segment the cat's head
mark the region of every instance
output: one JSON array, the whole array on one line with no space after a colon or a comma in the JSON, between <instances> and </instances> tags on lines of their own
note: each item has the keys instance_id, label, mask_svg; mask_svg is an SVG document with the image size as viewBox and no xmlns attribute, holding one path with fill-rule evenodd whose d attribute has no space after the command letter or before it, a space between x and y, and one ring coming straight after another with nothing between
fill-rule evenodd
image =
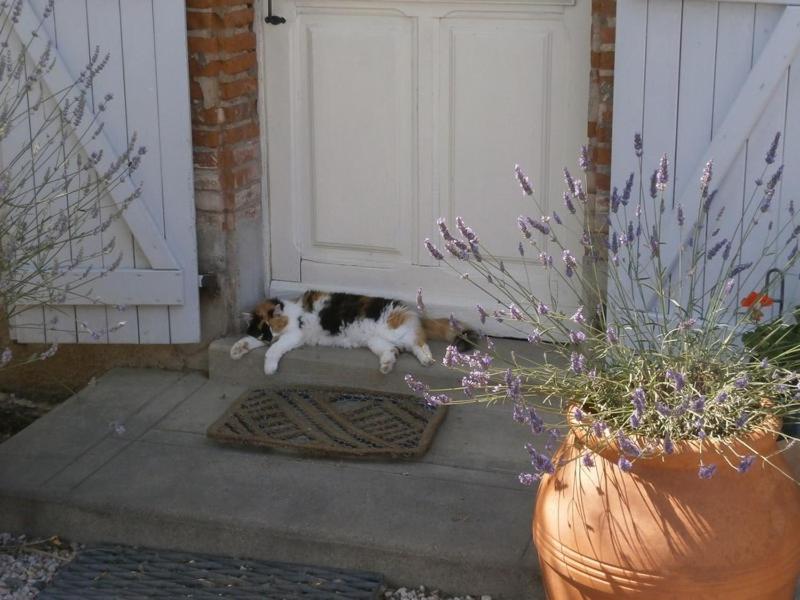
<instances>
[{"instance_id":1,"label":"cat's head","mask_svg":"<svg viewBox=\"0 0 800 600\"><path fill-rule=\"evenodd\" d=\"M289 318L284 313L284 303L276 298L271 298L259 304L249 316L249 322L247 334L264 342L271 342L275 336L279 336L285 330L289 323Z\"/></svg>"}]
</instances>

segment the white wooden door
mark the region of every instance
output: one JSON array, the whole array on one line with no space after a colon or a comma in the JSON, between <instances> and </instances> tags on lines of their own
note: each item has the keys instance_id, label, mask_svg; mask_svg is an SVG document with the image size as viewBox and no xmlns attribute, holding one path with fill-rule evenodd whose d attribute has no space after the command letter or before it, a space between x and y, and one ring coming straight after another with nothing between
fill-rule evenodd
<instances>
[{"instance_id":1,"label":"white wooden door","mask_svg":"<svg viewBox=\"0 0 800 600\"><path fill-rule=\"evenodd\" d=\"M360 292L411 299L421 286L430 309L473 318L474 304L487 299L429 256L421 243L427 237L438 240L435 218L461 216L508 266L521 271L516 220L521 213L539 216L532 202L521 194L513 172L515 162L524 166L539 195L553 209L561 210L562 167L575 164L578 148L585 140L588 106L590 5L589 0L421 2L386 0L273 0L273 13L288 19L284 25L262 25L267 146L271 293L282 294L309 288ZM546 285L546 275L534 265L528 266L533 287Z\"/></svg>"},{"instance_id":2,"label":"white wooden door","mask_svg":"<svg viewBox=\"0 0 800 600\"><path fill-rule=\"evenodd\" d=\"M57 306L31 306L12 318L10 335L19 342L78 343L186 343L200 341L200 329L186 30L184 0L56 0L48 18L41 22L48 0L24 0L15 30L21 40L30 40L30 32L43 25L30 47L29 61L36 61L49 43L53 47L54 68L43 79L48 90L61 90L76 79L96 49L110 60L93 81L92 98L86 109L92 118L105 94L114 96L102 112L103 131L84 148L85 154L102 151L98 172L117 159L133 137L148 150L133 178L111 192L102 205L119 205L136 187L141 186L141 196L101 235L83 241L88 255L114 238L117 250L112 257L97 257L90 266L93 282ZM15 143L23 145L31 139L5 139L0 154L13 157ZM109 272L108 268L119 252L123 259L118 269ZM66 273L65 282L80 275Z\"/></svg>"}]
</instances>

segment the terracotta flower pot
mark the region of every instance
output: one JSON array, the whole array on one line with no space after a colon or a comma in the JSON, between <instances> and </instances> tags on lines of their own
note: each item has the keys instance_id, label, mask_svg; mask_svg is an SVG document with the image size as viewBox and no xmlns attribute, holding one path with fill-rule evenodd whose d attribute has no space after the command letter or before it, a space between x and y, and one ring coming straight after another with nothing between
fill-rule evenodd
<instances>
[{"instance_id":1,"label":"terracotta flower pot","mask_svg":"<svg viewBox=\"0 0 800 600\"><path fill-rule=\"evenodd\" d=\"M698 477L700 442L676 442L674 455L638 459L629 473L618 468L619 449L615 443L599 445L597 439L573 428L567 436L555 458L569 460L540 482L533 522L533 534L540 561L543 580L550 600L643 598L649 600L674 599L757 600L792 599L800 570L800 487L758 457L746 473L739 473L704 442L702 455L705 463L717 463L718 469L712 479L702 480ZM718 445L733 465L739 465L738 455L754 453L745 444L764 457L777 450L775 436L762 430L733 443L733 449ZM595 466L587 467L579 459L587 446L597 448L602 455L594 455ZM786 473L789 468L781 454L769 460ZM768 428L779 431L777 421Z\"/></svg>"}]
</instances>

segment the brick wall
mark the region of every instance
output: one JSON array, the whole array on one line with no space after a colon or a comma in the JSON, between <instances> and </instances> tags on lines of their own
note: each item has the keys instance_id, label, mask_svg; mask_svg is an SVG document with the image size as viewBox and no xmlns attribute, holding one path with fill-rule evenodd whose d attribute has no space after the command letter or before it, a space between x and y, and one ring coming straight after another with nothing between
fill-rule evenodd
<instances>
[{"instance_id":1,"label":"brick wall","mask_svg":"<svg viewBox=\"0 0 800 600\"><path fill-rule=\"evenodd\" d=\"M242 309L248 309L263 292L261 190L262 182L258 109L258 74L253 0L186 0L191 104L200 270L217 274L219 286L215 316L209 320L223 332L237 329L237 314Z\"/></svg>"},{"instance_id":2,"label":"brick wall","mask_svg":"<svg viewBox=\"0 0 800 600\"><path fill-rule=\"evenodd\" d=\"M593 201L587 203L586 223L596 248L605 248L605 242L608 238L608 213L610 189L611 157L611 134L612 130L616 0L592 0L591 56L589 118L587 133L592 164L587 184L589 194ZM600 253L601 266L595 272L595 266L586 270L587 274L597 272L601 277L588 281L584 294L587 306L601 303L606 291L605 266L606 253ZM586 257L593 261L594 257Z\"/></svg>"}]
</instances>

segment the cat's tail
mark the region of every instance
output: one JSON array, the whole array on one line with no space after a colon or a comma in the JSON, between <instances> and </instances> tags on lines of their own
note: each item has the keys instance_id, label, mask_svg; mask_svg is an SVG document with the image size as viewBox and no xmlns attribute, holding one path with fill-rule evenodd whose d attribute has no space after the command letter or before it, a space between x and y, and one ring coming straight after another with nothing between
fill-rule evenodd
<instances>
[{"instance_id":1,"label":"cat's tail","mask_svg":"<svg viewBox=\"0 0 800 600\"><path fill-rule=\"evenodd\" d=\"M454 326L449 319L443 318L437 319L421 318L421 324L427 340L439 340L454 344L460 352L466 352L476 349L480 337L478 333L471 329L466 329Z\"/></svg>"}]
</instances>

